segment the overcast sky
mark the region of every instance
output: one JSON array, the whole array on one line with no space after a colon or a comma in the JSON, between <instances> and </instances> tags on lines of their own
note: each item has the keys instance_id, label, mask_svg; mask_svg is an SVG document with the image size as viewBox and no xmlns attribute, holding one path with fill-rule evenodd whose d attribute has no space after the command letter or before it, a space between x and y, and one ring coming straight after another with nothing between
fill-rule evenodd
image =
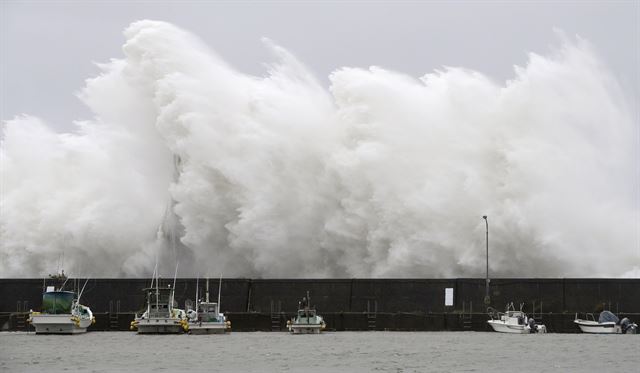
<instances>
[{"instance_id":1,"label":"overcast sky","mask_svg":"<svg viewBox=\"0 0 640 373\"><path fill-rule=\"evenodd\" d=\"M6 120L23 113L42 117L60 132L71 129L72 120L89 118L91 114L74 95L84 84L84 79L95 75L98 70L93 63L122 57L123 29L137 19L153 19L171 22L196 34L238 70L257 75L265 74L263 63L272 60L260 39L266 36L291 51L317 74L319 79L328 85L327 75L335 69L344 66L366 67L376 65L418 77L444 66L461 66L477 70L500 82L513 77L513 64L524 65L529 51L545 54L560 41L553 28L563 29L568 35L579 35L591 41L602 58L618 78L633 103L640 95L640 1L533 1L529 2L473 1L442 2L436 1L391 2L381 1L322 2L256 1L234 2L212 1L13 1L1 0L0 38L1 48L0 118Z\"/></svg>"}]
</instances>

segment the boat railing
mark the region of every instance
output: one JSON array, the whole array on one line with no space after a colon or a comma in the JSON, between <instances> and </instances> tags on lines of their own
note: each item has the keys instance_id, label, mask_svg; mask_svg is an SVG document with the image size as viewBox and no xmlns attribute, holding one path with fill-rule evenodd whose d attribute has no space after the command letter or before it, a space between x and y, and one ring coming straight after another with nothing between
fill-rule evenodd
<instances>
[{"instance_id":1,"label":"boat railing","mask_svg":"<svg viewBox=\"0 0 640 373\"><path fill-rule=\"evenodd\" d=\"M585 313L585 319L582 320L589 321L598 322L595 317L593 313ZM581 314L577 313L576 312L575 319L576 320L580 320L580 318L578 316Z\"/></svg>"},{"instance_id":2,"label":"boat railing","mask_svg":"<svg viewBox=\"0 0 640 373\"><path fill-rule=\"evenodd\" d=\"M492 307L488 307L487 309L487 313L489 317L493 320L500 319L501 312L498 312L497 310Z\"/></svg>"}]
</instances>

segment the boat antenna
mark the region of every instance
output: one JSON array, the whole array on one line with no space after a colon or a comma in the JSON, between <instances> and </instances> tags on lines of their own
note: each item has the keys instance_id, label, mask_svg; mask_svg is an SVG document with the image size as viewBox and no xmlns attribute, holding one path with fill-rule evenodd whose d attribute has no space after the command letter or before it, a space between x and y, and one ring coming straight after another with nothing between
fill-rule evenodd
<instances>
[{"instance_id":1,"label":"boat antenna","mask_svg":"<svg viewBox=\"0 0 640 373\"><path fill-rule=\"evenodd\" d=\"M158 257L156 252L155 263L155 265L153 275L152 273L152 278L150 286L150 288L153 288L155 278L156 278L158 266Z\"/></svg>"},{"instance_id":2,"label":"boat antenna","mask_svg":"<svg viewBox=\"0 0 640 373\"><path fill-rule=\"evenodd\" d=\"M199 277L198 275L196 282L196 288L195 301L196 305L195 308L196 316L198 313L198 308L199 302L198 298L199 284Z\"/></svg>"},{"instance_id":3,"label":"boat antenna","mask_svg":"<svg viewBox=\"0 0 640 373\"><path fill-rule=\"evenodd\" d=\"M62 268L62 273L64 273L64 250L62 250L62 252L59 256L58 261L57 273L57 276L60 272Z\"/></svg>"},{"instance_id":4,"label":"boat antenna","mask_svg":"<svg viewBox=\"0 0 640 373\"><path fill-rule=\"evenodd\" d=\"M78 296L78 300L77 301L79 305L80 301L80 300L84 290L89 280L89 278L87 278L84 285L83 286Z\"/></svg>"},{"instance_id":5,"label":"boat antenna","mask_svg":"<svg viewBox=\"0 0 640 373\"><path fill-rule=\"evenodd\" d=\"M158 315L159 309L159 281L157 267L157 253L156 256L156 271L155 269L154 274L156 289L155 293L156 301L156 315Z\"/></svg>"},{"instance_id":6,"label":"boat antenna","mask_svg":"<svg viewBox=\"0 0 640 373\"><path fill-rule=\"evenodd\" d=\"M67 282L69 278L70 277L67 277L60 288L59 291L62 291Z\"/></svg>"},{"instance_id":7,"label":"boat antenna","mask_svg":"<svg viewBox=\"0 0 640 373\"><path fill-rule=\"evenodd\" d=\"M176 268L174 273L174 277L171 299L171 306L169 307L173 307L173 304L175 296L175 290L177 273L179 262L176 263Z\"/></svg>"},{"instance_id":8,"label":"boat antenna","mask_svg":"<svg viewBox=\"0 0 640 373\"><path fill-rule=\"evenodd\" d=\"M221 300L221 289L222 277L222 273L221 273L219 282L218 299L218 304L217 306L218 310L218 314L220 314L221 306L220 304Z\"/></svg>"}]
</instances>

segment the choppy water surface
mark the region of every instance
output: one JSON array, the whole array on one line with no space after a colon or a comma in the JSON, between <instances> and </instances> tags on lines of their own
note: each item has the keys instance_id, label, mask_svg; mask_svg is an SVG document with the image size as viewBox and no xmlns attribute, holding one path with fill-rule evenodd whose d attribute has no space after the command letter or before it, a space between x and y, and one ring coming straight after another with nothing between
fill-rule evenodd
<instances>
[{"instance_id":1,"label":"choppy water surface","mask_svg":"<svg viewBox=\"0 0 640 373\"><path fill-rule=\"evenodd\" d=\"M125 371L148 372L155 371L260 372L366 372L376 371L391 372L477 372L500 371L531 372L634 372L640 362L640 336L625 335L609 336L577 334L517 335L473 332L344 332L294 336L283 333L238 333L203 336L177 335L143 336L127 332L93 332L74 336L55 336L20 333L0 333L0 371L17 372L56 372L61 371L104 372Z\"/></svg>"}]
</instances>

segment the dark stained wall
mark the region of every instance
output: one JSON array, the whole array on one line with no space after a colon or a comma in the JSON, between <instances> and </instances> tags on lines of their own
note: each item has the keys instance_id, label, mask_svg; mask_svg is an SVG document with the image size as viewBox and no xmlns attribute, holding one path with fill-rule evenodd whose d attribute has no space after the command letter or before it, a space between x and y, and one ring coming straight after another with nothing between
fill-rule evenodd
<instances>
[{"instance_id":1,"label":"dark stained wall","mask_svg":"<svg viewBox=\"0 0 640 373\"><path fill-rule=\"evenodd\" d=\"M262 313L295 311L299 300L309 291L313 303L320 312L344 312L419 313L438 313L460 311L484 312L486 308L483 302L485 291L485 279L254 279L222 279L222 311L227 312L255 312ZM640 313L640 279L492 279L490 290L492 306L500 310L511 301L517 307L523 302L525 311L550 313L598 312L603 306L615 312ZM90 279L82 296L82 303L91 307L94 312L136 312L143 308L145 299L142 289L149 286L150 279ZM0 279L0 313L40 309L43 279ZM195 299L196 279L176 279L176 299L181 308L186 301ZM444 289L448 287L453 288L455 306L444 307ZM210 299L217 300L218 288L218 279L210 279ZM65 288L83 287L84 279L70 279ZM204 298L204 280L200 279L200 297ZM162 279L162 285L172 284L172 279Z\"/></svg>"}]
</instances>

